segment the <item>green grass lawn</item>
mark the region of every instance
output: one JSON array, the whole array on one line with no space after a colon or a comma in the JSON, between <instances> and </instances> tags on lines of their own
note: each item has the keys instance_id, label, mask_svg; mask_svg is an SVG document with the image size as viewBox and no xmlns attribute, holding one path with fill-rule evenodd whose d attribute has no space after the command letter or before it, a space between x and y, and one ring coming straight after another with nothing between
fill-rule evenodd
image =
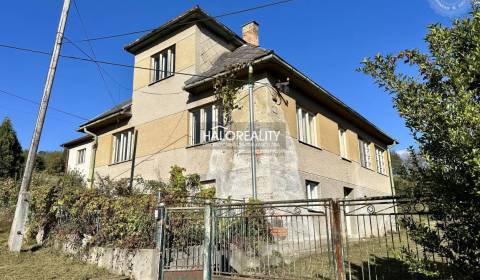
<instances>
[{"instance_id":1,"label":"green grass lawn","mask_svg":"<svg viewBox=\"0 0 480 280\"><path fill-rule=\"evenodd\" d=\"M74 259L49 247L45 248L41 248L35 251L24 251L20 253L9 253L7 244L10 226L10 216L4 212L0 212L0 279L76 279L80 280L87 279L124 279L126 278L110 274L105 270L99 268Z\"/></svg>"}]
</instances>

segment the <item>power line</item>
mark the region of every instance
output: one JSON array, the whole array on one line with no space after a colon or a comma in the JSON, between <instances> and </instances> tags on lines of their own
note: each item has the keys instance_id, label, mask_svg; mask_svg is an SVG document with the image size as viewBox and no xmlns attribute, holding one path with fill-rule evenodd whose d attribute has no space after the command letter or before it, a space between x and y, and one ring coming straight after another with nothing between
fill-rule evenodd
<instances>
[{"instance_id":1,"label":"power line","mask_svg":"<svg viewBox=\"0 0 480 280\"><path fill-rule=\"evenodd\" d=\"M0 89L0 93L5 94L3 95L8 95L27 102L38 105L40 104L39 102L26 98L10 92L3 90ZM88 120L87 118L74 114L52 106L48 106L50 109L66 115L80 119L84 121Z\"/></svg>"},{"instance_id":2,"label":"power line","mask_svg":"<svg viewBox=\"0 0 480 280\"><path fill-rule=\"evenodd\" d=\"M281 1L273 2L253 7L235 11L225 13L214 16L208 18L195 20L187 22L181 23L171 26L168 30L174 27L211 20L212 19L220 18L233 15L247 12L268 7L282 4L293 1L295 0L285 0ZM78 42L82 42L89 41L87 42L109 39L121 37L138 34L152 31L158 28L151 28L147 29L129 32L109 35L101 36L83 40L76 41Z\"/></svg>"},{"instance_id":3,"label":"power line","mask_svg":"<svg viewBox=\"0 0 480 280\"><path fill-rule=\"evenodd\" d=\"M68 55L63 55L59 54L60 57L74 60L90 62L126 68L140 69L143 70L154 71L157 69L126 64L101 60L97 60ZM46 55L51 55L51 53L39 50L14 46L12 45L0 44L0 47L5 48L21 51L34 53ZM169 73L194 77L207 78L211 78L215 75L210 76L181 72L169 71ZM227 78L222 78L228 80L232 80L242 82L248 82L247 80ZM256 82L254 83L265 84L261 82Z\"/></svg>"},{"instance_id":4,"label":"power line","mask_svg":"<svg viewBox=\"0 0 480 280\"><path fill-rule=\"evenodd\" d=\"M110 98L114 106L116 106L116 102L115 101L108 85L106 81L101 68L99 64L95 62L96 66L96 67L105 87ZM76 12L86 39L90 38L89 37L77 4L75 0L73 1L74 7ZM90 48L93 57L96 61L97 58L94 51L93 47L90 42L91 41L87 41L88 44ZM67 40L71 42L71 40L65 37ZM87 55L87 57L92 58L85 53L83 53ZM79 48L78 49L83 52L84 51ZM74 46L76 47L75 43Z\"/></svg>"},{"instance_id":5,"label":"power line","mask_svg":"<svg viewBox=\"0 0 480 280\"><path fill-rule=\"evenodd\" d=\"M131 88L124 85L116 79L107 70L97 63L98 66L100 70L103 70L108 77L119 86L125 89L126 90L138 92L153 95L173 95L182 93L183 91L172 92L168 93L160 93L148 92L140 90L135 90ZM90 59L93 60L93 58L88 55L79 45L67 38L64 39L66 39L77 49L85 55Z\"/></svg>"}]
</instances>

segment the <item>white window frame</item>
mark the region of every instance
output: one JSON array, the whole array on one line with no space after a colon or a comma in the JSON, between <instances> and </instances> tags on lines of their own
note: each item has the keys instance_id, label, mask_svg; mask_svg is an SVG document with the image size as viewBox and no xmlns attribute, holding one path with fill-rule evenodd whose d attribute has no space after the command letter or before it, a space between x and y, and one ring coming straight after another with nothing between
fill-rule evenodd
<instances>
[{"instance_id":1,"label":"white window frame","mask_svg":"<svg viewBox=\"0 0 480 280\"><path fill-rule=\"evenodd\" d=\"M194 109L189 111L189 144L190 146L213 142L223 139L223 113L220 106L216 104L209 104L209 105ZM207 113L210 109L212 113L211 120L211 124L207 123ZM200 130L199 137L198 141L196 141L197 128L198 126ZM207 128L210 124L212 131L211 135L208 135ZM196 117L197 113L200 116L198 121ZM197 125L196 121L200 122L199 126Z\"/></svg>"},{"instance_id":2,"label":"white window frame","mask_svg":"<svg viewBox=\"0 0 480 280\"><path fill-rule=\"evenodd\" d=\"M173 76L175 71L175 45L173 45L157 53L151 57L151 69L152 67L151 76L151 83L155 83L169 77Z\"/></svg>"},{"instance_id":3,"label":"white window frame","mask_svg":"<svg viewBox=\"0 0 480 280\"><path fill-rule=\"evenodd\" d=\"M129 130L122 131L113 135L113 144L112 159L112 163L119 163L131 160L133 156L134 138L134 129L127 129Z\"/></svg>"},{"instance_id":4,"label":"white window frame","mask_svg":"<svg viewBox=\"0 0 480 280\"><path fill-rule=\"evenodd\" d=\"M339 128L338 131L339 135L340 151L340 156L345 159L348 159L348 144L346 135L347 133L346 129L342 128Z\"/></svg>"},{"instance_id":5,"label":"white window frame","mask_svg":"<svg viewBox=\"0 0 480 280\"><path fill-rule=\"evenodd\" d=\"M314 181L308 180L305 181L306 190L307 200L316 200L320 199L319 183ZM319 211L321 210L319 204L318 206L318 202L314 202L310 203L307 204L309 204L309 210L312 211ZM315 204L313 205L310 206L310 204Z\"/></svg>"},{"instance_id":6,"label":"white window frame","mask_svg":"<svg viewBox=\"0 0 480 280\"><path fill-rule=\"evenodd\" d=\"M376 160L377 172L381 174L386 174L386 170L384 158L384 154L385 150L377 146L375 146L375 154Z\"/></svg>"},{"instance_id":7,"label":"white window frame","mask_svg":"<svg viewBox=\"0 0 480 280\"><path fill-rule=\"evenodd\" d=\"M298 140L303 143L314 146L318 147L317 142L316 119L316 115L298 106L297 109L297 132Z\"/></svg>"},{"instance_id":8,"label":"white window frame","mask_svg":"<svg viewBox=\"0 0 480 280\"><path fill-rule=\"evenodd\" d=\"M85 163L86 149L87 148L83 148L78 150L77 149L77 153L76 164L78 165L83 164Z\"/></svg>"},{"instance_id":9,"label":"white window frame","mask_svg":"<svg viewBox=\"0 0 480 280\"><path fill-rule=\"evenodd\" d=\"M361 164L363 167L371 169L372 167L372 163L370 147L370 142L366 141L362 139L359 139L359 144L360 160Z\"/></svg>"}]
</instances>

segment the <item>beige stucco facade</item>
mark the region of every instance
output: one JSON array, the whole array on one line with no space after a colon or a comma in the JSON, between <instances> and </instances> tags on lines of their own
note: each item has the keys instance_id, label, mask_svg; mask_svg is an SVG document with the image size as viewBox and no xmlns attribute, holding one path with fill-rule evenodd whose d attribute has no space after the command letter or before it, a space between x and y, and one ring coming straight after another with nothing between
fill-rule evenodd
<instances>
[{"instance_id":1,"label":"beige stucco facade","mask_svg":"<svg viewBox=\"0 0 480 280\"><path fill-rule=\"evenodd\" d=\"M149 179L166 179L171 166L176 165L183 167L190 173L198 173L203 181L214 181L218 197L246 198L251 196L250 154L241 148L241 143L229 143L225 140L189 147L190 110L216 101L212 88L195 93L184 91L185 82L194 75L198 75L210 69L219 56L234 49L229 42L199 25L194 24L168 35L150 46L135 54L134 61L137 67L133 73L133 86L131 110L131 117L122 123L98 130L98 142L95 160L95 173L99 176L107 176L118 179L130 177L133 167L133 175ZM387 144L371 135L318 101L293 86L287 93L273 91L275 78L267 69L254 69L254 110L256 124L279 124L282 141L282 147L268 149L258 148L256 152L258 195L261 200L306 198L305 180L319 182L320 197L342 197L345 187L353 189L356 197L391 194L391 190L386 152L384 158L387 171L385 175L376 171L374 144L387 151ZM151 83L152 56L173 45L175 46L175 74L163 80ZM132 128L137 134L134 159L119 163L113 163L114 134ZM297 105L315 114L317 147L307 145L297 140ZM249 111L246 86L237 93L238 108L233 113L233 124L247 124ZM358 137L371 142L372 169L362 167L360 163ZM347 158L340 157L339 127L346 129Z\"/></svg>"}]
</instances>

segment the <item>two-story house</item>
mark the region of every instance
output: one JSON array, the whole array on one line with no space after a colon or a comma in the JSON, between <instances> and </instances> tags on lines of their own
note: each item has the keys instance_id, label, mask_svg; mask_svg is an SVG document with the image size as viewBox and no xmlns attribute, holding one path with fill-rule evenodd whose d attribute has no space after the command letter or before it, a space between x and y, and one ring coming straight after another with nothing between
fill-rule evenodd
<instances>
[{"instance_id":1,"label":"two-story house","mask_svg":"<svg viewBox=\"0 0 480 280\"><path fill-rule=\"evenodd\" d=\"M125 50L134 55L133 91L131 99L81 125L78 130L88 136L63 144L69 152L68 169L73 171L80 163L89 181L96 176L107 176L118 179L139 176L149 179L166 179L172 165L184 167L188 173L198 173L205 185L215 186L218 197L244 198L252 196L251 179L251 156L249 148L241 144L250 143L247 137L239 137L238 130L247 131L249 120L249 108L247 84L248 66L239 68L234 78L246 84L236 92L235 107L231 112L232 124L224 124L224 111L214 89L215 81L229 70L229 65L251 65L253 81L254 127L263 131L271 129L276 139L266 141L259 136L255 153L257 192L261 200L274 200L332 197L360 197L392 194L387 148L396 141L273 52L259 46L259 24L251 22L243 26L241 38L197 6L126 46ZM204 137L213 133L219 137ZM236 132L230 131L236 126Z\"/></svg>"}]
</instances>

